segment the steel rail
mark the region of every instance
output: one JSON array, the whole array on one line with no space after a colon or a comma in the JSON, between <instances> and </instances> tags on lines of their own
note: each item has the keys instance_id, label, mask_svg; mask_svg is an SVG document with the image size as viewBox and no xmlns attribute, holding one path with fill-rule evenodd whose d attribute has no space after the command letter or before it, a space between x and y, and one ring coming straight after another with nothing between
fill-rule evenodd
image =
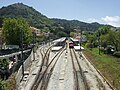
<instances>
[{"instance_id":1,"label":"steel rail","mask_svg":"<svg viewBox=\"0 0 120 90\"><path fill-rule=\"evenodd\" d=\"M74 63L73 56L74 56L76 61L77 61L77 64L79 68L79 72L83 81L83 85L84 85L85 90L89 90L89 87L88 88L87 82L84 74L82 69L81 67L77 56L74 49L73 49L70 50L71 56L72 57L72 63ZM75 90L81 90L79 84L78 76L77 73L78 71L76 71L76 68L74 66L76 66L76 65L73 65L73 67L74 67L73 69L75 70L74 72L76 73L75 75L76 78L75 78L76 79L76 89ZM73 53L73 54L72 53ZM75 69L74 68L75 68Z\"/></svg>"},{"instance_id":2,"label":"steel rail","mask_svg":"<svg viewBox=\"0 0 120 90\"><path fill-rule=\"evenodd\" d=\"M39 84L44 76L46 74L49 67L57 56L60 54L61 55L65 49L61 49L53 58L49 64L47 66L45 70L45 72L44 70L41 74L39 71L38 76L36 79L36 81L32 87L32 90L36 90L38 88ZM53 69L58 60L56 60L55 64L53 66L50 70L51 71L53 71ZM46 56L46 55L45 53L44 59ZM46 53L47 51L48 51L47 49ZM46 88L47 88L47 87L46 86Z\"/></svg>"},{"instance_id":3,"label":"steel rail","mask_svg":"<svg viewBox=\"0 0 120 90\"><path fill-rule=\"evenodd\" d=\"M74 72L73 70L74 74L75 84L75 90L79 90L79 83L77 73L77 69L76 71L75 64L73 58L72 50L70 48L70 53L72 62L73 68Z\"/></svg>"},{"instance_id":4,"label":"steel rail","mask_svg":"<svg viewBox=\"0 0 120 90\"><path fill-rule=\"evenodd\" d=\"M50 72L48 73L48 77L47 76L45 81L47 82L43 83L44 87L41 88L40 90L47 90L47 87L51 76L55 66L62 53L64 52L65 49L61 50L61 52L59 53L59 55L55 57L54 59L51 60L54 60L56 58L56 60L53 66L52 66L52 68L50 69ZM57 58L56 58L57 57ZM47 72L46 72L47 73Z\"/></svg>"},{"instance_id":5,"label":"steel rail","mask_svg":"<svg viewBox=\"0 0 120 90\"><path fill-rule=\"evenodd\" d=\"M75 49L73 49L73 52L77 61L78 67L79 65L80 73L83 78L82 78L85 86L85 90L89 90L89 87L88 87L86 79L83 71L81 67L77 56L75 52Z\"/></svg>"},{"instance_id":6,"label":"steel rail","mask_svg":"<svg viewBox=\"0 0 120 90\"><path fill-rule=\"evenodd\" d=\"M85 59L87 58L82 54L83 59L89 60L87 61L90 62L90 63L95 69L104 80L112 90L116 90L115 89L111 84L106 78L96 67L89 59Z\"/></svg>"}]
</instances>

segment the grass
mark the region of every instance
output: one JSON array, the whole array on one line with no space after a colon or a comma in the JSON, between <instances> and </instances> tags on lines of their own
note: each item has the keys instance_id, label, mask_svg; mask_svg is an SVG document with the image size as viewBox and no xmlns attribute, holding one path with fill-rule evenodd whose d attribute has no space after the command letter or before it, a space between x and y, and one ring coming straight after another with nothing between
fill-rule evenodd
<instances>
[{"instance_id":1,"label":"grass","mask_svg":"<svg viewBox=\"0 0 120 90\"><path fill-rule=\"evenodd\" d=\"M16 82L15 77L15 73L13 74L9 77L10 78L6 80L7 86L8 89L6 90L16 90Z\"/></svg>"},{"instance_id":2,"label":"grass","mask_svg":"<svg viewBox=\"0 0 120 90\"><path fill-rule=\"evenodd\" d=\"M0 78L0 90L16 90L16 84L15 75L11 75L9 78L10 79L5 80L1 80Z\"/></svg>"},{"instance_id":3,"label":"grass","mask_svg":"<svg viewBox=\"0 0 120 90\"><path fill-rule=\"evenodd\" d=\"M102 73L108 80L113 86L116 90L120 90L120 58L118 58L105 54L101 52L100 56L99 53L99 52L97 48L93 48L92 50L86 49L84 52L85 56L95 65L95 67L99 69Z\"/></svg>"}]
</instances>

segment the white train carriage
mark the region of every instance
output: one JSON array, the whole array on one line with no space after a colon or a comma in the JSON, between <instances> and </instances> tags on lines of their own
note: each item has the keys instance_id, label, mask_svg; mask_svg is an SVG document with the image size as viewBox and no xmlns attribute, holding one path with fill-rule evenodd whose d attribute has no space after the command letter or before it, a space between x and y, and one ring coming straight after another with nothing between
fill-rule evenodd
<instances>
[{"instance_id":1,"label":"white train carriage","mask_svg":"<svg viewBox=\"0 0 120 90\"><path fill-rule=\"evenodd\" d=\"M81 46L81 49L80 46L80 41L77 39L70 38L72 42L73 40L74 44L74 49L78 51L83 50L85 49Z\"/></svg>"},{"instance_id":2,"label":"white train carriage","mask_svg":"<svg viewBox=\"0 0 120 90\"><path fill-rule=\"evenodd\" d=\"M84 49L81 45L81 49L80 46L74 46L74 49L77 51L84 50Z\"/></svg>"},{"instance_id":3,"label":"white train carriage","mask_svg":"<svg viewBox=\"0 0 120 90\"><path fill-rule=\"evenodd\" d=\"M63 48L61 47L63 46L54 46L54 48L53 46L51 50L54 51L58 51Z\"/></svg>"},{"instance_id":4,"label":"white train carriage","mask_svg":"<svg viewBox=\"0 0 120 90\"><path fill-rule=\"evenodd\" d=\"M64 44L65 46L66 37L64 37L53 41L54 45L51 50L54 51L58 51L63 48Z\"/></svg>"},{"instance_id":5,"label":"white train carriage","mask_svg":"<svg viewBox=\"0 0 120 90\"><path fill-rule=\"evenodd\" d=\"M53 41L54 45L59 42L62 42L66 40L66 37L63 37L59 39Z\"/></svg>"}]
</instances>

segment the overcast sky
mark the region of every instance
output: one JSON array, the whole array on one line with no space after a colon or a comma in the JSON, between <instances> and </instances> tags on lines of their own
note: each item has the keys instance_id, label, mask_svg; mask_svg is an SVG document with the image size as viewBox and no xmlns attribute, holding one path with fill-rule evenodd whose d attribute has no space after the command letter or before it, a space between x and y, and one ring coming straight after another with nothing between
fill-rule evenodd
<instances>
[{"instance_id":1,"label":"overcast sky","mask_svg":"<svg viewBox=\"0 0 120 90\"><path fill-rule=\"evenodd\" d=\"M21 2L27 5L31 6L36 9L36 10L40 12L48 17L53 18L58 18L71 20L75 19L76 20L87 22L97 22L105 24L109 24L118 27L120 27L120 0L0 0L0 7L9 5L14 3Z\"/></svg>"}]
</instances>

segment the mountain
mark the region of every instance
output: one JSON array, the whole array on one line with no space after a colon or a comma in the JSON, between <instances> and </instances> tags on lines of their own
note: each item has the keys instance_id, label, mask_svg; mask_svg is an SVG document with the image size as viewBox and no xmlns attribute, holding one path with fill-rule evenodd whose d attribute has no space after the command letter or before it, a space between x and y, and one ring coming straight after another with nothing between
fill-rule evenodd
<instances>
[{"instance_id":1,"label":"mountain","mask_svg":"<svg viewBox=\"0 0 120 90\"><path fill-rule=\"evenodd\" d=\"M17 18L22 17L27 20L31 27L32 26L38 28L47 32L50 30L50 32L52 32L55 34L53 35L62 34L60 35L65 34L63 35L68 34L70 33L70 32L75 30L76 29L89 31L93 31L97 30L100 26L104 26L96 22L94 23L87 23L76 20L71 20L57 19L53 18L53 19L48 18L44 15L37 11L33 8L23 4L24 3L14 3L16 4L8 5L10 6L0 8L0 27L2 27L2 18L5 17ZM110 27L112 27L111 25Z\"/></svg>"},{"instance_id":2,"label":"mountain","mask_svg":"<svg viewBox=\"0 0 120 90\"><path fill-rule=\"evenodd\" d=\"M101 24L100 24L96 22L92 23L87 23L76 20L71 20L59 19L54 18L50 19L52 20L59 24L66 29L68 29L69 26L70 31L75 29L87 31L95 31L100 27L105 25ZM113 26L107 25L106 26L112 27L110 28L115 28Z\"/></svg>"},{"instance_id":3,"label":"mountain","mask_svg":"<svg viewBox=\"0 0 120 90\"><path fill-rule=\"evenodd\" d=\"M26 19L29 23L30 25L38 28L42 28L46 26L49 26L54 23L53 21L49 19L45 16L41 14L41 13L37 11L33 8L23 4L24 3L15 3L17 4L8 5L10 6L0 8L0 17L9 17L13 18L18 17L22 17Z\"/></svg>"}]
</instances>

